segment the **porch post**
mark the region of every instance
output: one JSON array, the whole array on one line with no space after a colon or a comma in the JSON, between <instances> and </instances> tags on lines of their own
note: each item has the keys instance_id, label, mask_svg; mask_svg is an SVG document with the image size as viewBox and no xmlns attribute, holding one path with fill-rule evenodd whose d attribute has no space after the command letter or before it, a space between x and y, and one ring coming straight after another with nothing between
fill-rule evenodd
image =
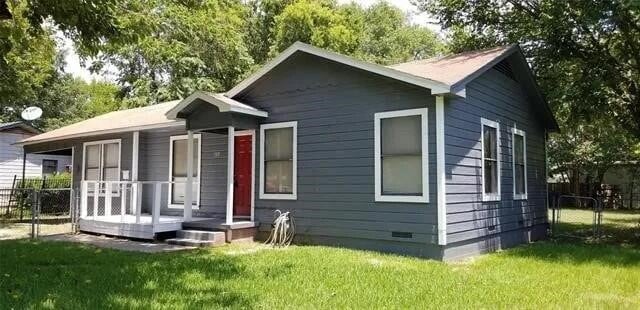
<instances>
[{"instance_id":1,"label":"porch post","mask_svg":"<svg viewBox=\"0 0 640 310\"><path fill-rule=\"evenodd\" d=\"M193 199L192 195L193 191L193 164L194 166L193 159L194 152L193 143L193 131L188 129L187 136L188 136L187 143L187 178L185 186L184 211L184 220L189 222L192 218L192 207Z\"/></svg>"},{"instance_id":2,"label":"porch post","mask_svg":"<svg viewBox=\"0 0 640 310\"><path fill-rule=\"evenodd\" d=\"M228 148L227 179L227 193L226 224L233 224L233 209L234 187L234 159L235 151L234 153L235 135L235 128L232 126L228 126Z\"/></svg>"}]
</instances>

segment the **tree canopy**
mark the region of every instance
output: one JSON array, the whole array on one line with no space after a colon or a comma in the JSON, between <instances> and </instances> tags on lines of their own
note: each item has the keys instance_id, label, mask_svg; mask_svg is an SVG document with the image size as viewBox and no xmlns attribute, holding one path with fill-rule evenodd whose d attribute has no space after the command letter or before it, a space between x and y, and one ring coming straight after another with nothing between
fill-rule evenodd
<instances>
[{"instance_id":1,"label":"tree canopy","mask_svg":"<svg viewBox=\"0 0 640 310\"><path fill-rule=\"evenodd\" d=\"M549 146L551 166L561 170L576 169L599 178L613 162L636 159L640 134L640 2L630 0L561 1L549 0L530 1L526 0L416 0L422 8L435 16L449 33L450 48L455 51L461 51L491 46L519 43L530 62L541 86L560 124L561 133L552 136Z\"/></svg>"}]
</instances>

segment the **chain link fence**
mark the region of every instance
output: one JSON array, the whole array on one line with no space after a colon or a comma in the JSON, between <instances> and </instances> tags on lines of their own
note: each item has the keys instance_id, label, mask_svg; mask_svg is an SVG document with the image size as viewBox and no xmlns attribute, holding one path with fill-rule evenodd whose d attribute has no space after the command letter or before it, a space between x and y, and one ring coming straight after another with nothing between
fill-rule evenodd
<instances>
[{"instance_id":1,"label":"chain link fence","mask_svg":"<svg viewBox=\"0 0 640 310\"><path fill-rule=\"evenodd\" d=\"M23 188L13 188L9 189L0 189L0 240L5 239L36 238L42 236L75 232L77 220L77 202L73 190L69 188L47 188L43 189Z\"/></svg>"},{"instance_id":2,"label":"chain link fence","mask_svg":"<svg viewBox=\"0 0 640 310\"><path fill-rule=\"evenodd\" d=\"M567 239L620 245L624 244L635 245L640 245L640 209L630 208L617 208L609 202L610 196L601 195L596 198L571 195L558 195L550 196L551 205L549 216L551 224L551 236L557 239Z\"/></svg>"},{"instance_id":3,"label":"chain link fence","mask_svg":"<svg viewBox=\"0 0 640 310\"><path fill-rule=\"evenodd\" d=\"M552 236L558 238L564 237L586 239L595 239L599 238L601 234L602 212L602 204L596 199L589 197L570 195L558 195L553 197L552 202L552 207L550 211Z\"/></svg>"}]
</instances>

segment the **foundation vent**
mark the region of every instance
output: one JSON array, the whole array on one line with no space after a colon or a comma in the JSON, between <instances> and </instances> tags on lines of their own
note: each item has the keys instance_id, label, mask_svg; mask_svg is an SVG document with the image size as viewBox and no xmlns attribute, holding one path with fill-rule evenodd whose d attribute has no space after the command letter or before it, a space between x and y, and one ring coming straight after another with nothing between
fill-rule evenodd
<instances>
[{"instance_id":1,"label":"foundation vent","mask_svg":"<svg viewBox=\"0 0 640 310\"><path fill-rule=\"evenodd\" d=\"M399 232L395 231L391 233L392 235L392 237L399 238L413 238L412 233L410 232Z\"/></svg>"}]
</instances>

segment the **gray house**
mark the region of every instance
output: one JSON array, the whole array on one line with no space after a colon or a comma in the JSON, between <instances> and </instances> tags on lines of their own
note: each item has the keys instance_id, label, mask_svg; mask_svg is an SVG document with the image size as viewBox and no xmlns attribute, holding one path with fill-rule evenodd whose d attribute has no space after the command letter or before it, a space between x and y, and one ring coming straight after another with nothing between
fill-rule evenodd
<instances>
[{"instance_id":1,"label":"gray house","mask_svg":"<svg viewBox=\"0 0 640 310\"><path fill-rule=\"evenodd\" d=\"M197 92L186 99L140 108L113 112L21 141L28 153L72 148L74 155L74 182L81 204L80 228L85 231L140 238L152 238L186 228L225 231L227 242L269 232L274 210L291 211L296 221L296 233L300 241L400 253L449 260L502 248L545 237L547 226L545 144L546 134L558 128L518 46L501 47L386 67L360 61L298 42L248 78L224 94Z\"/></svg>"}]
</instances>

